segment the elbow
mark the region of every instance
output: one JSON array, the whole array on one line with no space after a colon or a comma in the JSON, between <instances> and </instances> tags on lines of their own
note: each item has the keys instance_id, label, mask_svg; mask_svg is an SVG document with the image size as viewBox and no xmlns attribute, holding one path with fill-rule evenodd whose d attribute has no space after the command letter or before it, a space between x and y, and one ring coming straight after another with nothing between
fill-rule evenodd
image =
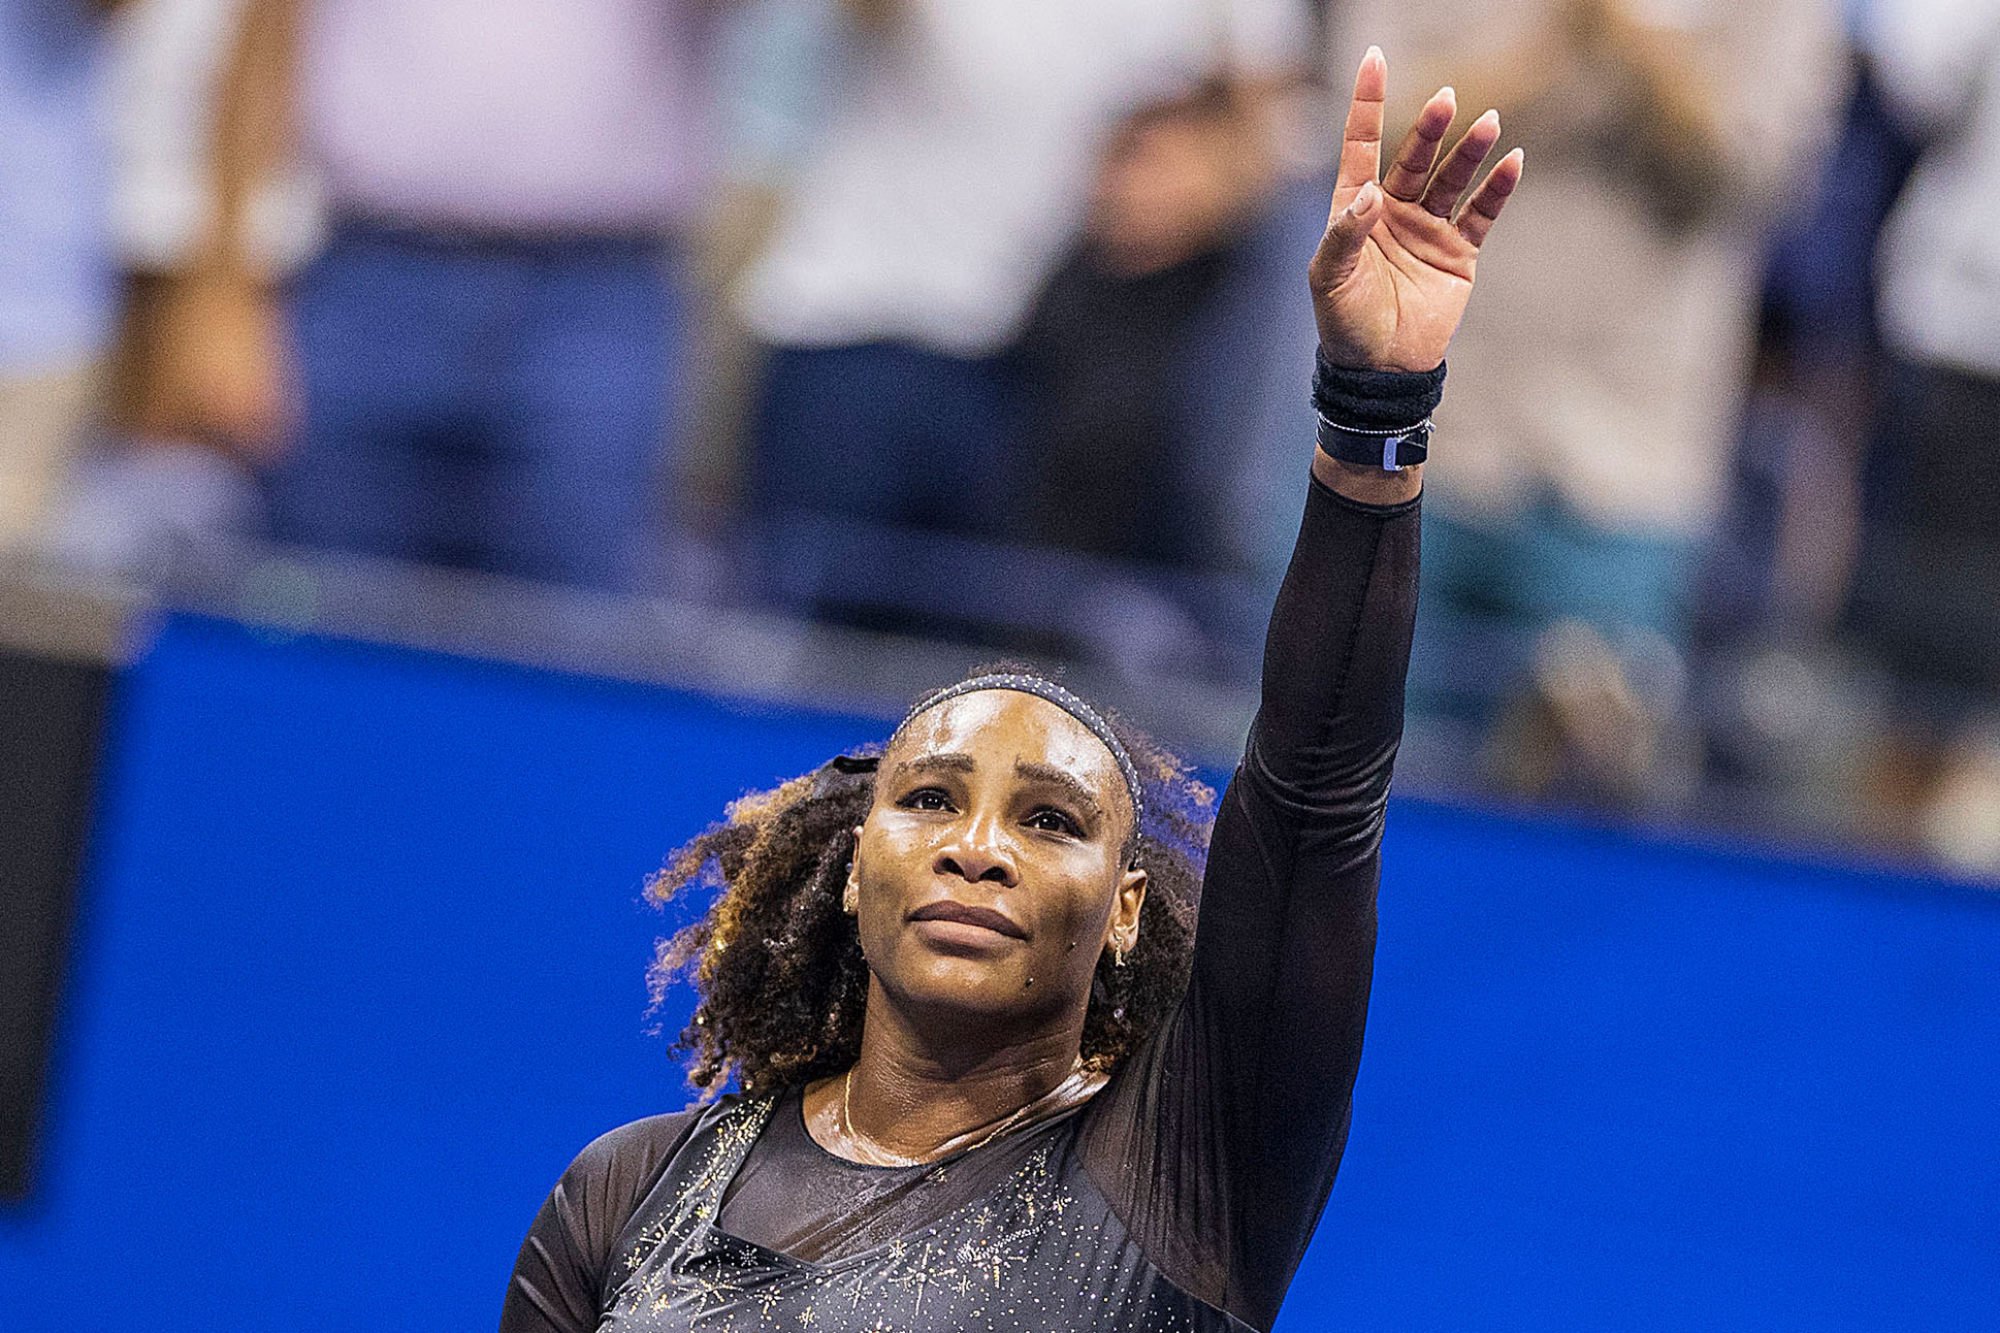
<instances>
[{"instance_id":1,"label":"elbow","mask_svg":"<svg viewBox=\"0 0 2000 1333\"><path fill-rule=\"evenodd\" d=\"M1399 741L1396 737L1360 753L1345 748L1323 752L1297 751L1281 756L1266 754L1254 734L1245 756L1244 771L1270 805L1296 826L1341 839L1354 838L1371 846L1379 842Z\"/></svg>"}]
</instances>

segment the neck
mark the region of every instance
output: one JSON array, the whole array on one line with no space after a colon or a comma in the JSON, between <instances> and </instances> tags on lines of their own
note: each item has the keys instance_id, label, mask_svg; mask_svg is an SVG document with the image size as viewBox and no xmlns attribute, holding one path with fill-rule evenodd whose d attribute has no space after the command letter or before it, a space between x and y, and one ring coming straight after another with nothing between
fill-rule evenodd
<instances>
[{"instance_id":1,"label":"neck","mask_svg":"<svg viewBox=\"0 0 2000 1333\"><path fill-rule=\"evenodd\" d=\"M1070 1079L1077 1069L1082 1017L996 1039L990 1031L977 1040L956 1025L913 1021L872 981L860 1054L850 1072L807 1090L808 1121L823 1144L848 1155L873 1149L900 1159L923 1161L973 1145L979 1137L1041 1100L1051 1099L1050 1113L1095 1090L1096 1083Z\"/></svg>"}]
</instances>

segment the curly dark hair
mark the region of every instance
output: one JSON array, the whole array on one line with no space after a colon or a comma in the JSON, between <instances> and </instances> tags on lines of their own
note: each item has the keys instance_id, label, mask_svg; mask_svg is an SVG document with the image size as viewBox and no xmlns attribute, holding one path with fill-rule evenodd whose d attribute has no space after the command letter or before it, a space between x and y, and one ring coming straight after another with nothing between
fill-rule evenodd
<instances>
[{"instance_id":1,"label":"curly dark hair","mask_svg":"<svg viewBox=\"0 0 2000 1333\"><path fill-rule=\"evenodd\" d=\"M697 1010L672 1047L687 1062L689 1082L707 1098L719 1094L732 1080L750 1096L778 1092L848 1068L859 1055L868 973L854 922L841 903L855 835L872 805L878 746L732 803L722 820L677 850L645 889L648 900L662 907L696 886L719 891L703 916L658 943L648 978L655 1013L676 981L689 980L698 994ZM1132 864L1149 873L1137 942L1122 968L1101 960L1094 978L1080 1046L1085 1066L1107 1073L1157 1028L1184 993L1191 962L1196 909L1215 803L1214 790L1194 778L1189 765L1111 715L1105 717L1139 770L1145 818L1128 850Z\"/></svg>"}]
</instances>

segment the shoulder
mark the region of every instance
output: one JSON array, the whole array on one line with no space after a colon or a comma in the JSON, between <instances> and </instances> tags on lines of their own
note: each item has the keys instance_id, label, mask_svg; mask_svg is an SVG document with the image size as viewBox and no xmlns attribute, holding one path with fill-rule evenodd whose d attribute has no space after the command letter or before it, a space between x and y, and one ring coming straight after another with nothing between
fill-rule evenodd
<instances>
[{"instance_id":1,"label":"shoulder","mask_svg":"<svg viewBox=\"0 0 2000 1333\"><path fill-rule=\"evenodd\" d=\"M616 1128L591 1141L568 1165L545 1203L545 1220L558 1223L582 1252L602 1257L659 1182L707 1108L693 1107L682 1111L649 1117Z\"/></svg>"},{"instance_id":2,"label":"shoulder","mask_svg":"<svg viewBox=\"0 0 2000 1333\"><path fill-rule=\"evenodd\" d=\"M518 1255L501 1322L502 1333L552 1333L596 1327L611 1255L619 1236L654 1188L701 1116L701 1107L635 1121L597 1137L574 1158L544 1202Z\"/></svg>"},{"instance_id":3,"label":"shoulder","mask_svg":"<svg viewBox=\"0 0 2000 1333\"><path fill-rule=\"evenodd\" d=\"M676 1112L651 1116L619 1126L595 1138L578 1153L563 1174L561 1185L578 1203L587 1200L600 1207L624 1204L623 1212L629 1212L657 1180L708 1108L696 1106Z\"/></svg>"}]
</instances>

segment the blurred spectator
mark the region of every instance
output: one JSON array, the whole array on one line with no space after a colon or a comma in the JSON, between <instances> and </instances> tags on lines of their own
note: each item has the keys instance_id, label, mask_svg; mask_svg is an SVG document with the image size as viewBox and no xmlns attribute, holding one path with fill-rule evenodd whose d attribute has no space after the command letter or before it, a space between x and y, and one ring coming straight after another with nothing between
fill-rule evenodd
<instances>
[{"instance_id":1,"label":"blurred spectator","mask_svg":"<svg viewBox=\"0 0 2000 1333\"><path fill-rule=\"evenodd\" d=\"M154 368L140 424L153 433L197 435L267 458L272 530L278 539L395 558L442 561L518 576L611 587L627 584L667 431L682 317L671 240L697 201L705 148L699 71L706 19L701 0L247 0L237 52L219 95L213 243L157 300ZM325 249L282 288L255 262L251 187L294 150L320 173L330 225Z\"/></svg>"},{"instance_id":2,"label":"blurred spectator","mask_svg":"<svg viewBox=\"0 0 2000 1333\"><path fill-rule=\"evenodd\" d=\"M1055 546L1105 555L1190 566L1208 562L1215 524L1194 516L1210 507L1199 477L1211 485L1215 471L1197 460L1186 383L1205 377L1226 378L1231 368L1214 360L1226 347L1193 337L1201 318L1243 266L1242 244L1255 213L1270 198L1276 172L1268 105L1276 90L1213 76L1184 94L1141 107L1119 123L1104 148L1084 233L1044 286L1018 346L1033 393L1023 454L1030 534ZM1168 513L1187 516L1180 522L1157 521Z\"/></svg>"},{"instance_id":3,"label":"blurred spectator","mask_svg":"<svg viewBox=\"0 0 2000 1333\"><path fill-rule=\"evenodd\" d=\"M1744 421L1728 523L1708 561L1698 619L1704 637L1725 639L1744 632L1824 632L1835 618L1852 574L1856 474L1878 387L1874 252L1881 227L1913 164L1916 149L1886 109L1870 63L1858 48L1850 54L1854 77L1840 131L1815 190L1775 230L1765 271L1756 367Z\"/></svg>"},{"instance_id":4,"label":"blurred spectator","mask_svg":"<svg viewBox=\"0 0 2000 1333\"><path fill-rule=\"evenodd\" d=\"M1113 555L1172 555L1172 543L1128 538L1147 529L1170 534L1182 509L1131 491L1131 442L1170 454L1177 433L1159 398L1184 389L1179 353L1188 308L1219 279L1216 251L1252 217L1275 183L1270 101L1301 65L1306 10L1294 0L854 0L853 68L796 180L769 250L738 287L743 317L771 352L753 425L757 503L778 539L764 554L781 599L821 610L919 604L931 626L997 614L1031 596L1036 619L1074 646L1048 585L1065 567L991 558L993 546L1053 537ZM1055 515L1081 521L1089 531L1063 529Z\"/></svg>"},{"instance_id":5,"label":"blurred spectator","mask_svg":"<svg viewBox=\"0 0 2000 1333\"><path fill-rule=\"evenodd\" d=\"M95 410L95 385L114 310L114 279L109 250L107 163L103 109L104 15L118 6L111 0L8 0L0 6L0 549L44 542L57 495Z\"/></svg>"},{"instance_id":6,"label":"blurred spectator","mask_svg":"<svg viewBox=\"0 0 2000 1333\"><path fill-rule=\"evenodd\" d=\"M765 251L787 198L787 186L817 139L816 131L843 72L852 0L735 0L718 14L713 75L715 165L706 205L691 248L690 277L700 314L688 360L701 371L689 381L680 446L676 558L667 569L679 593L700 599L735 594L742 575L729 546L744 507L748 419L762 361L760 344L741 319L730 296L744 273Z\"/></svg>"},{"instance_id":7,"label":"blurred spectator","mask_svg":"<svg viewBox=\"0 0 2000 1333\"><path fill-rule=\"evenodd\" d=\"M1873 257L1881 227L1913 164L1916 148L1890 115L1862 46L1861 18L1850 4L1848 20L1854 81L1837 140L1808 204L1779 223L1766 269L1754 375L1743 417L1726 509L1704 558L1695 621L1695 712L1704 730L1708 805L1746 823L1774 817L1793 827L1829 832L1849 827L1868 803L1861 772L1882 719L1881 674L1841 650L1834 631L1855 570L1861 461L1881 384Z\"/></svg>"},{"instance_id":8,"label":"blurred spectator","mask_svg":"<svg viewBox=\"0 0 2000 1333\"><path fill-rule=\"evenodd\" d=\"M1933 850L1965 866L2000 869L2000 505L2000 234L1989 216L2000 195L2000 5L1990 0L1876 0L1870 45L1890 108L1926 147L1884 230L1879 255L1881 321L1893 362L1871 444L1863 547L1848 613L1853 633L1913 686L1905 728L1924 756L1914 764L1922 832Z\"/></svg>"},{"instance_id":9,"label":"blurred spectator","mask_svg":"<svg viewBox=\"0 0 2000 1333\"><path fill-rule=\"evenodd\" d=\"M1800 181L1842 90L1838 14L1831 0L1513 0L1509 2L1356 0L1337 11L1338 50L1378 41L1391 56L1392 97L1409 111L1452 73L1464 112L1501 107L1507 133L1527 146L1534 182L1517 200L1531 214L1482 278L1482 303L1455 339L1439 437L1446 451L1428 484L1425 619L1413 668L1413 719L1484 740L1510 682L1528 679L1494 741L1499 778L1515 790L1629 802L1656 799L1683 749L1666 730L1678 692L1693 552L1716 511L1748 368L1762 229Z\"/></svg>"},{"instance_id":10,"label":"blurred spectator","mask_svg":"<svg viewBox=\"0 0 2000 1333\"><path fill-rule=\"evenodd\" d=\"M66 566L148 578L167 573L192 555L255 530L260 511L254 480L235 458L198 442L132 434L138 373L152 357L150 317L165 276L190 261L206 230L209 131L218 72L231 43L243 0L139 0L126 6L112 27L107 75L109 112L111 237L124 282L121 326L106 361L104 426L76 468L50 534L49 553ZM296 257L298 225L285 228Z\"/></svg>"}]
</instances>

